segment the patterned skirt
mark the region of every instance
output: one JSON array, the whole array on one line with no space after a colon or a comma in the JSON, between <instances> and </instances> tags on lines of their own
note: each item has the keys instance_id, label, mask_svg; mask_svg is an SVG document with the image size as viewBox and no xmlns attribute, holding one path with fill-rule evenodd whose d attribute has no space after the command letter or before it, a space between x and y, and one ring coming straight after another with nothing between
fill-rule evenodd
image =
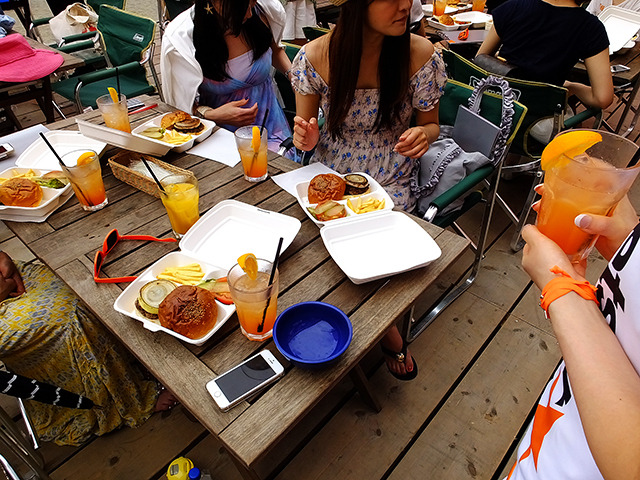
<instances>
[{"instance_id":1,"label":"patterned skirt","mask_svg":"<svg viewBox=\"0 0 640 480\"><path fill-rule=\"evenodd\" d=\"M101 435L123 426L135 427L144 423L153 412L158 393L157 381L145 377L143 370L132 356L88 310L69 288L43 264L15 262L25 283L26 293L17 299L7 299L0 308L0 359L10 371L63 388L89 398L98 406L86 411L54 406L32 401L25 402L26 409L40 439L44 441L52 441L60 445L80 445L94 435Z\"/></svg>"}]
</instances>

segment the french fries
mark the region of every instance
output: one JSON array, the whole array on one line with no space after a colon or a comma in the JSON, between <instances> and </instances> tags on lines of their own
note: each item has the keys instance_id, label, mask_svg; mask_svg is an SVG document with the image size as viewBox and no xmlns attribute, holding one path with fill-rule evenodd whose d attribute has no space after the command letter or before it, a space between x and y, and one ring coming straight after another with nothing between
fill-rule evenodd
<instances>
[{"instance_id":1,"label":"french fries","mask_svg":"<svg viewBox=\"0 0 640 480\"><path fill-rule=\"evenodd\" d=\"M193 263L179 267L171 267L166 269L157 276L156 278L160 280L168 280L181 285L195 285L200 284L204 275L201 266L197 263Z\"/></svg>"},{"instance_id":2,"label":"french fries","mask_svg":"<svg viewBox=\"0 0 640 480\"><path fill-rule=\"evenodd\" d=\"M183 134L178 132L174 130L166 130L162 139L162 141L176 145L179 145L188 142L193 137L189 134Z\"/></svg>"},{"instance_id":3,"label":"french fries","mask_svg":"<svg viewBox=\"0 0 640 480\"><path fill-rule=\"evenodd\" d=\"M355 197L355 198L347 200L347 204L349 208L357 214L361 214L384 209L385 205L385 199L378 199L371 197L364 201L359 197Z\"/></svg>"},{"instance_id":4,"label":"french fries","mask_svg":"<svg viewBox=\"0 0 640 480\"><path fill-rule=\"evenodd\" d=\"M8 178L0 178L0 185L11 178L24 178L31 179L35 177L36 177L36 173L31 169L27 170L29 171L23 173L19 173L15 171L12 172L12 176Z\"/></svg>"}]
</instances>

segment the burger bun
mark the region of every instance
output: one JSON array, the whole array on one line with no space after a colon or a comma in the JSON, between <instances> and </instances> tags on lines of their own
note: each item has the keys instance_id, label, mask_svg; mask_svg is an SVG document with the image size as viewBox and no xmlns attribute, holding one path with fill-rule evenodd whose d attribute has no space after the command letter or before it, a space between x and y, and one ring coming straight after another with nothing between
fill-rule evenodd
<instances>
[{"instance_id":1,"label":"burger bun","mask_svg":"<svg viewBox=\"0 0 640 480\"><path fill-rule=\"evenodd\" d=\"M164 115L161 121L161 127L164 129L173 129L175 124L177 123L192 118L189 114L183 111L178 110Z\"/></svg>"},{"instance_id":2,"label":"burger bun","mask_svg":"<svg viewBox=\"0 0 640 480\"><path fill-rule=\"evenodd\" d=\"M43 191L41 186L29 179L14 177L4 182L0 187L0 202L7 206L30 207L37 207L41 203L43 196Z\"/></svg>"},{"instance_id":3,"label":"burger bun","mask_svg":"<svg viewBox=\"0 0 640 480\"><path fill-rule=\"evenodd\" d=\"M200 339L212 330L217 320L217 305L213 293L201 287L183 285L176 288L160 303L158 311L159 322L162 326L191 339Z\"/></svg>"},{"instance_id":4,"label":"burger bun","mask_svg":"<svg viewBox=\"0 0 640 480\"><path fill-rule=\"evenodd\" d=\"M346 185L344 179L337 175L333 174L321 174L316 176L310 181L308 189L308 199L309 203L314 204L329 200L338 200L342 199L345 193Z\"/></svg>"}]
</instances>

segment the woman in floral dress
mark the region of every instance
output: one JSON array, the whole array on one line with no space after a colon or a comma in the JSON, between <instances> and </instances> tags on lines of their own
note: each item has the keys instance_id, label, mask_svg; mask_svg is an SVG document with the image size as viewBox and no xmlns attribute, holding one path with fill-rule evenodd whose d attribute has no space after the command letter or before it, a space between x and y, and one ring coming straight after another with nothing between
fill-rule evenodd
<instances>
[{"instance_id":1,"label":"woman in floral dress","mask_svg":"<svg viewBox=\"0 0 640 480\"><path fill-rule=\"evenodd\" d=\"M331 32L309 43L300 50L292 65L292 84L296 92L297 115L294 121L294 145L304 151L314 150L311 162L320 162L341 173L365 172L378 181L393 199L396 208L412 212L417 202L410 189L410 179L417 162L439 135L438 105L446 80L441 56L426 38L410 34L408 29L412 0L330 0L337 5L343 5L338 23ZM401 379L414 379L417 368L398 331L394 328L383 338L382 345L391 373ZM322 132L318 127L317 118L320 106L327 120ZM415 126L410 127L411 118L415 113Z\"/></svg>"},{"instance_id":2,"label":"woman in floral dress","mask_svg":"<svg viewBox=\"0 0 640 480\"><path fill-rule=\"evenodd\" d=\"M47 267L38 263L13 262L6 253L0 252L0 360L12 372L50 384L89 398L98 406L88 410L71 409L32 401L25 401L27 412L39 438L44 441L52 441L60 445L79 445L94 435L101 435L123 426L136 427L141 425L156 411L170 409L176 399L165 390L162 394L158 384L153 378L147 378L132 356L83 305L75 294Z\"/></svg>"}]
</instances>

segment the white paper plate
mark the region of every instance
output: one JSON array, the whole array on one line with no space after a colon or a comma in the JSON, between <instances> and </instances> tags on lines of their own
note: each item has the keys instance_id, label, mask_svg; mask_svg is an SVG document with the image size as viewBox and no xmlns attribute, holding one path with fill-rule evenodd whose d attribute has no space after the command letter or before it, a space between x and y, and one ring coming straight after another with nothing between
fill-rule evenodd
<instances>
[{"instance_id":1,"label":"white paper plate","mask_svg":"<svg viewBox=\"0 0 640 480\"><path fill-rule=\"evenodd\" d=\"M597 16L604 25L610 42L609 51L610 54L614 53L625 47L625 46L634 36L640 28L640 13L616 6L608 6Z\"/></svg>"},{"instance_id":2,"label":"white paper plate","mask_svg":"<svg viewBox=\"0 0 640 480\"><path fill-rule=\"evenodd\" d=\"M106 142L93 139L85 136L81 133L76 131L49 131L44 134L48 141L60 156L77 149L86 149L96 151L99 156L106 147ZM18 158L15 163L17 167L40 169L47 171L60 170L60 166L56 157L42 139L39 136Z\"/></svg>"},{"instance_id":3,"label":"white paper plate","mask_svg":"<svg viewBox=\"0 0 640 480\"><path fill-rule=\"evenodd\" d=\"M219 203L202 216L180 241L180 247L183 252L224 268L228 270L237 263L237 258L246 253L251 252L259 258L273 260L277 249L279 238L283 237L282 253L289 246L299 231L301 224L298 219L233 200L226 200Z\"/></svg>"},{"instance_id":4,"label":"white paper plate","mask_svg":"<svg viewBox=\"0 0 640 480\"><path fill-rule=\"evenodd\" d=\"M191 140L180 145L171 144L166 142L141 135L141 132L150 127L159 127L161 124L161 120L164 115L160 115L141 125L140 125L132 130L132 134L137 137L149 140L163 145L168 146L177 152L183 152L194 146L195 142L201 142L210 136L215 126L215 122L204 119L200 119L205 128L199 135L193 135Z\"/></svg>"},{"instance_id":5,"label":"white paper plate","mask_svg":"<svg viewBox=\"0 0 640 480\"><path fill-rule=\"evenodd\" d=\"M171 150L171 146L162 142L155 142L145 137L138 137L126 132L95 124L83 120L75 119L81 133L87 137L93 138L121 148L144 154L159 156L163 156Z\"/></svg>"},{"instance_id":6,"label":"white paper plate","mask_svg":"<svg viewBox=\"0 0 640 480\"><path fill-rule=\"evenodd\" d=\"M343 222L325 225L320 231L325 246L333 259L354 284L359 284L422 267L437 259L441 254L440 248L427 232L406 214L399 212L388 212L374 216L358 218L350 222Z\"/></svg>"},{"instance_id":7,"label":"white paper plate","mask_svg":"<svg viewBox=\"0 0 640 480\"><path fill-rule=\"evenodd\" d=\"M475 11L470 11L468 12L464 12L457 14L453 15L454 21L470 22L472 27L476 28L480 28L485 26L486 22L492 20L492 16L483 12Z\"/></svg>"},{"instance_id":8,"label":"white paper plate","mask_svg":"<svg viewBox=\"0 0 640 480\"><path fill-rule=\"evenodd\" d=\"M56 189L46 187L42 187L43 195L40 205L33 207L5 206L0 204L0 211L2 214L15 215L29 217L41 217L47 213L50 213L59 203L59 198L71 191L71 185L67 184L64 188ZM36 176L41 176L50 171L33 168L13 167L0 172L0 178L10 178L15 174L27 173L30 169L34 172Z\"/></svg>"},{"instance_id":9,"label":"white paper plate","mask_svg":"<svg viewBox=\"0 0 640 480\"><path fill-rule=\"evenodd\" d=\"M363 216L369 216L393 209L394 205L393 201L389 195L379 183L366 173L362 172L352 172L364 176L369 182L369 189L367 193L360 195L363 201L372 197L380 200L384 199L385 205L384 210L357 214L347 206L347 197L336 202L345 205L347 216L342 218L328 221L319 221L309 212L308 207L316 204L309 203L308 198L308 191L309 181L303 182L296 185L295 196L301 207L310 219L316 224L321 226L330 223L348 221ZM337 175L344 177L345 176L333 172Z\"/></svg>"},{"instance_id":10,"label":"white paper plate","mask_svg":"<svg viewBox=\"0 0 640 480\"><path fill-rule=\"evenodd\" d=\"M187 343L195 345L202 345L227 321L236 310L235 305L227 305L217 301L217 318L215 326L204 336L198 339L192 339L177 333L158 324L144 317L138 313L135 304L141 287L147 283L156 279L157 275L167 268L183 266L192 263L199 263L205 274L203 280L222 277L226 276L228 270L204 262L200 259L180 252L172 252L163 257L148 268L121 293L114 303L114 309L119 312L143 323L144 328L154 332L162 331Z\"/></svg>"}]
</instances>

